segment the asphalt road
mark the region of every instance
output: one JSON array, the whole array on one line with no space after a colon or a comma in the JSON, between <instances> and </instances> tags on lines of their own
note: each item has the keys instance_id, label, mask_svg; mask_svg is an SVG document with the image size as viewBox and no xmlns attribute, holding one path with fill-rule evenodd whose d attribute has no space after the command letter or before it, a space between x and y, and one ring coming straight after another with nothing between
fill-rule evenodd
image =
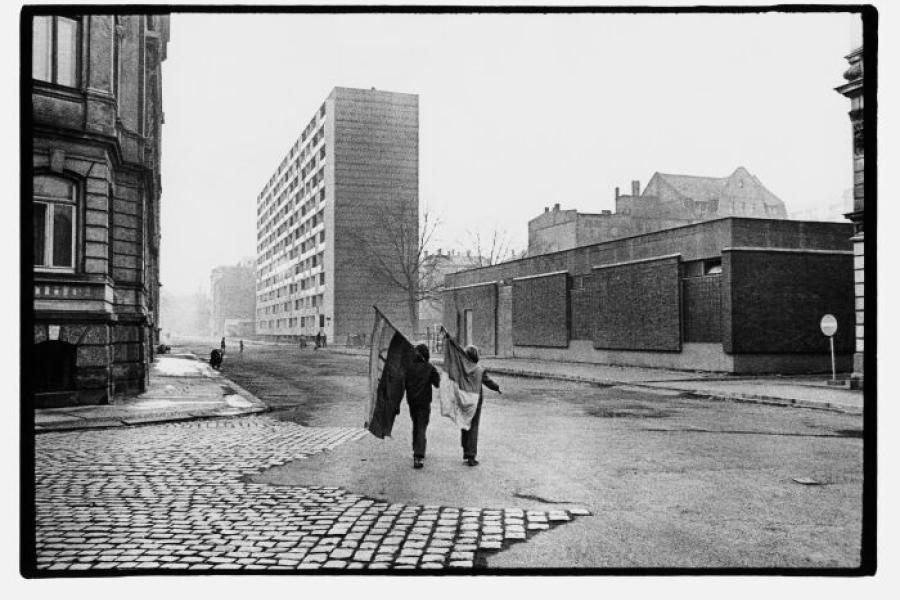
<instances>
[{"instance_id":1,"label":"asphalt road","mask_svg":"<svg viewBox=\"0 0 900 600\"><path fill-rule=\"evenodd\" d=\"M478 468L463 465L456 427L433 406L425 470L412 470L410 425L405 405L389 441L368 436L325 453L265 471L255 481L278 484L335 485L374 498L421 505L538 508L586 507L592 515L540 534L488 558L488 567L851 567L859 565L861 525L862 461L862 417L815 410L692 399L556 381L496 376L504 395L485 392ZM277 418L315 427L362 426L366 397L366 358L290 346L247 345L243 355L229 350L222 372L272 407ZM209 354L207 344L189 347L200 355Z\"/></svg>"}]
</instances>

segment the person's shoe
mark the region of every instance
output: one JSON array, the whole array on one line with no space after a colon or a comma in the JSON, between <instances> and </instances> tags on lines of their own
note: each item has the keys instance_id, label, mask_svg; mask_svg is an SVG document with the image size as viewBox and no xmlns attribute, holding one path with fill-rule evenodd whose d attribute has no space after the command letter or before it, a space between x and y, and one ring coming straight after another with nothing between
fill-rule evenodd
<instances>
[{"instance_id":1,"label":"person's shoe","mask_svg":"<svg viewBox=\"0 0 900 600\"><path fill-rule=\"evenodd\" d=\"M423 463L422 459L418 458L414 458L414 462L413 466L415 469L419 469L423 468Z\"/></svg>"},{"instance_id":2,"label":"person's shoe","mask_svg":"<svg viewBox=\"0 0 900 600\"><path fill-rule=\"evenodd\" d=\"M469 457L466 462L468 466L473 467L478 465L480 463L473 457Z\"/></svg>"}]
</instances>

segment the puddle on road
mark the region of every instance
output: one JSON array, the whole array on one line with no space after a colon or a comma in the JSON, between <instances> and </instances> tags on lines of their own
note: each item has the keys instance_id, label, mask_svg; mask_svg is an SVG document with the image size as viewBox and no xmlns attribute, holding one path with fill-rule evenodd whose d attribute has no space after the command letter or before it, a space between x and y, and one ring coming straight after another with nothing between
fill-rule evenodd
<instances>
[{"instance_id":1,"label":"puddle on road","mask_svg":"<svg viewBox=\"0 0 900 600\"><path fill-rule=\"evenodd\" d=\"M297 424L306 427L310 426L312 411L304 407L292 406L292 407L280 409L272 409L267 415L278 420Z\"/></svg>"},{"instance_id":2,"label":"puddle on road","mask_svg":"<svg viewBox=\"0 0 900 600\"><path fill-rule=\"evenodd\" d=\"M595 417L604 418L633 418L637 419L658 418L668 418L677 414L673 411L662 409L657 407L639 404L628 404L620 407L598 406L590 406L585 409L585 414Z\"/></svg>"}]
</instances>

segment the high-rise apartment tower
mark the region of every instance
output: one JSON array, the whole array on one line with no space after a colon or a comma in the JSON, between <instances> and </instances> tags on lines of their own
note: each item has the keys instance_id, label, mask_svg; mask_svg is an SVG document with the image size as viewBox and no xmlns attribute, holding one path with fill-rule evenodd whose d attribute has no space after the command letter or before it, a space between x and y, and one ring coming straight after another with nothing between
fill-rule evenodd
<instances>
[{"instance_id":1,"label":"high-rise apartment tower","mask_svg":"<svg viewBox=\"0 0 900 600\"><path fill-rule=\"evenodd\" d=\"M308 122L257 198L256 334L290 340L324 331L328 340L340 343L362 339L372 327L372 305L377 305L401 330L410 331L409 293L399 283L405 255L418 239L418 95L337 87L333 90ZM393 270L399 277L387 275Z\"/></svg>"}]
</instances>

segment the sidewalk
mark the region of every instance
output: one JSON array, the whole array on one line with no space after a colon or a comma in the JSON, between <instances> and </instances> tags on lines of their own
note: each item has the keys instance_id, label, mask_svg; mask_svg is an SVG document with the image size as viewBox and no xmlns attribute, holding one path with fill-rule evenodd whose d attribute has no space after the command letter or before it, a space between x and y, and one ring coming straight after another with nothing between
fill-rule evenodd
<instances>
[{"instance_id":1,"label":"sidewalk","mask_svg":"<svg viewBox=\"0 0 900 600\"><path fill-rule=\"evenodd\" d=\"M863 414L863 392L843 386L828 385L828 375L779 376L742 376L723 373L683 371L649 368L511 358L484 357L480 362L491 372L516 376L563 380L618 387L669 396L684 395L704 398L831 410L853 414ZM364 349L328 348L338 353L363 355L369 353ZM432 362L442 366L442 356L432 356Z\"/></svg>"},{"instance_id":2,"label":"sidewalk","mask_svg":"<svg viewBox=\"0 0 900 600\"><path fill-rule=\"evenodd\" d=\"M731 376L720 373L681 371L633 367L509 358L488 358L480 361L490 372L526 377L538 377L605 385L669 395L685 394L696 397L833 410L854 414L863 414L863 392L844 387L827 385L828 375L794 376Z\"/></svg>"},{"instance_id":3,"label":"sidewalk","mask_svg":"<svg viewBox=\"0 0 900 600\"><path fill-rule=\"evenodd\" d=\"M142 394L107 405L80 406L35 410L35 432L131 426L151 423L235 416L263 412L267 409L260 400L213 369L206 363L191 355L160 355L152 365L148 389Z\"/></svg>"}]
</instances>

